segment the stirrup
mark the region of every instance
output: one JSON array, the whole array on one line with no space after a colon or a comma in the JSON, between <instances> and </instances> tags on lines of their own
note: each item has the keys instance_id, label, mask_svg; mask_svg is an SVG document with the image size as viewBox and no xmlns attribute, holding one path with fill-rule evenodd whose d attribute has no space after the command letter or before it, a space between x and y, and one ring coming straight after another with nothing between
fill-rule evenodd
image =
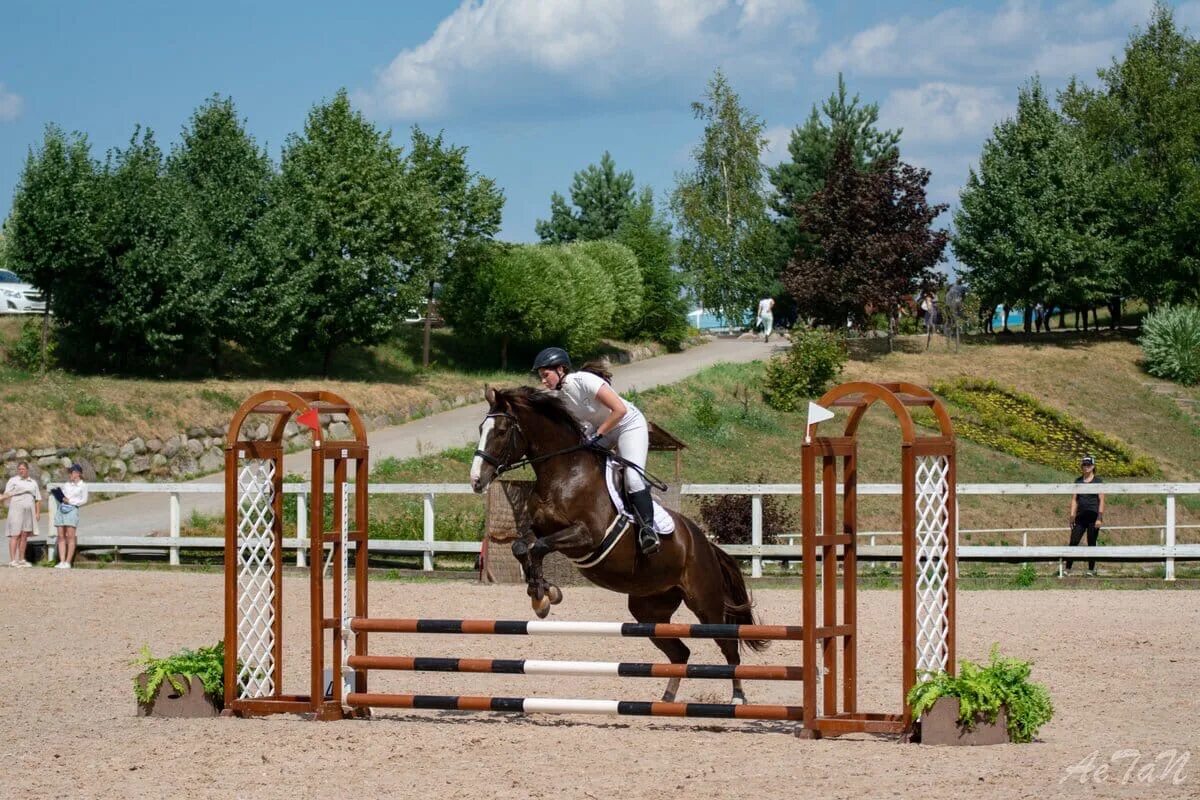
<instances>
[{"instance_id":1,"label":"stirrup","mask_svg":"<svg viewBox=\"0 0 1200 800\"><path fill-rule=\"evenodd\" d=\"M658 552L661 548L661 543L660 538L656 531L651 527L646 526L639 529L638 538L639 547L643 554L648 555L652 555Z\"/></svg>"}]
</instances>

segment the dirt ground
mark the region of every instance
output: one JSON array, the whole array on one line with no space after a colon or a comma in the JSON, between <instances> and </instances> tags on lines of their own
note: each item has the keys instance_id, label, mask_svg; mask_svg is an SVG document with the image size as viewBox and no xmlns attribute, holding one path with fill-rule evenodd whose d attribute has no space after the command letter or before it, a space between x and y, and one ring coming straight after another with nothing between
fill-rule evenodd
<instances>
[{"instance_id":1,"label":"dirt ground","mask_svg":"<svg viewBox=\"0 0 1200 800\"><path fill-rule=\"evenodd\" d=\"M910 797L1200 797L1200 606L1194 593L1179 591L992 591L959 593L958 655L981 661L994 641L1008 654L1034 660L1034 678L1050 687L1057 713L1036 744L937 749L866 736L818 741L799 741L788 723L571 716L522 717L444 712L378 711L374 720L318 723L295 718L174 720L136 718L129 663L144 643L158 655L218 641L222 628L221 575L105 570L3 569L0 573L4 612L0 629L0 764L0 798L301 798L318 797L541 798ZM661 660L649 641L636 639L422 636L373 636L371 652L382 654L643 661ZM434 693L656 700L663 682L651 679L551 678L487 675L371 673L372 689ZM373 616L530 618L526 600L518 587L372 581ZM899 710L898 592L861 590L860 709ZM307 654L306 581L299 576L286 579L288 632L286 690L303 693ZM622 598L596 589L570 587L552 619L627 620ZM798 623L799 592L765 588L755 595L765 623ZM748 683L751 702L799 702L799 683ZM679 700L727 702L727 683L685 680ZM778 642L746 663L799 663L799 643ZM696 640L693 661L719 662L714 644Z\"/></svg>"}]
</instances>

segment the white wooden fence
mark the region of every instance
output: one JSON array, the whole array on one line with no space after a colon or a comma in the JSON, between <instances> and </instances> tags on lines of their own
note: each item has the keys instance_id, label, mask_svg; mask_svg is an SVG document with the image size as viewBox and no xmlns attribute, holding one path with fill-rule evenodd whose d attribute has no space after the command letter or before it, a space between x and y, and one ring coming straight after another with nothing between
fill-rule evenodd
<instances>
[{"instance_id":1,"label":"white wooden fence","mask_svg":"<svg viewBox=\"0 0 1200 800\"><path fill-rule=\"evenodd\" d=\"M1200 559L1200 544L1177 544L1178 531L1200 527L1176 523L1176 499L1182 495L1200 495L1200 483L1106 483L1099 487L1106 494L1150 495L1164 497L1163 524L1150 526L1107 526L1105 530L1151 530L1160 532L1160 544L1086 547L1029 546L1029 534L1064 533L1066 528L959 529L958 534L1022 534L1022 545L985 546L957 544L959 560L998 561L1110 560L1163 563L1165 580L1175 581L1175 562L1180 559ZM180 564L179 549L224 549L224 537L181 537L180 494L222 494L223 484L181 483L92 483L88 490L93 494L119 494L138 493L167 495L167 536L87 536L85 507L78 540L79 548L166 549L170 565ZM468 484L369 484L369 494L417 495L423 498L423 538L419 540L369 540L369 551L384 553L420 553L425 571L433 571L436 554L480 553L480 541L439 541L436 537L436 496L473 493ZM763 560L800 560L798 534L785 535L790 544L763 544L762 507L766 495L800 495L801 484L682 484L682 495L750 495L752 543L747 545L722 545L730 554L751 560L751 577L761 577ZM1079 489L1075 483L1057 484L957 484L957 496L1072 495ZM307 512L309 485L305 483L284 484L284 494L297 494L297 537L284 539L284 548L296 550L296 565L304 566L308 547ZM858 547L858 555L864 559L899 559L900 545L876 545L876 538L899 535L899 530L859 531L869 542ZM900 484L859 484L858 495L900 495ZM46 538L53 559L53 535Z\"/></svg>"}]
</instances>

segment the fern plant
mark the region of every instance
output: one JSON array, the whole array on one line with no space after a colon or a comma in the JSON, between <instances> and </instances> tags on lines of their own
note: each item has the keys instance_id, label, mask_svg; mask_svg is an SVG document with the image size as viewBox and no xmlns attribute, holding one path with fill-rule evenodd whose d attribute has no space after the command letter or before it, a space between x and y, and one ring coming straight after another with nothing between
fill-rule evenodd
<instances>
[{"instance_id":1,"label":"fern plant","mask_svg":"<svg viewBox=\"0 0 1200 800\"><path fill-rule=\"evenodd\" d=\"M187 692L187 685L179 681L176 676L183 676L189 683L192 678L199 678L204 687L205 693L215 698L223 698L224 658L224 641L210 647L202 647L195 650L184 649L173 655L162 658L153 658L147 645L142 647L140 657L130 663L141 668L147 677L144 686L134 676L134 693L141 703L150 703L165 679L180 693Z\"/></svg>"},{"instance_id":2,"label":"fern plant","mask_svg":"<svg viewBox=\"0 0 1200 800\"><path fill-rule=\"evenodd\" d=\"M1032 663L999 656L998 645L992 645L989 665L981 666L967 660L960 661L958 676L951 676L945 672L933 673L912 688L907 697L914 718L922 715L942 696L959 698L959 720L969 728L973 726L978 714L990 723L994 723L1002 705L1007 709L1007 729L1012 742L1030 742L1042 726L1052 718L1054 709L1047 689L1042 685L1029 682Z\"/></svg>"}]
</instances>

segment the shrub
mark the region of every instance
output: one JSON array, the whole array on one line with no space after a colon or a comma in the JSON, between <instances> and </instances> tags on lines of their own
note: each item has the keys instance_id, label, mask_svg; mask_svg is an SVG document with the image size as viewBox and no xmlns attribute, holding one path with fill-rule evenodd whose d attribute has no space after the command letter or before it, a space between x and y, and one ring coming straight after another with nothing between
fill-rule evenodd
<instances>
[{"instance_id":1,"label":"shrub","mask_svg":"<svg viewBox=\"0 0 1200 800\"><path fill-rule=\"evenodd\" d=\"M636 256L627 246L614 241L589 241L569 245L572 249L577 250L600 266L608 276L613 287L615 306L608 333L620 337L634 331L640 321L643 299L642 278Z\"/></svg>"},{"instance_id":2,"label":"shrub","mask_svg":"<svg viewBox=\"0 0 1200 800\"><path fill-rule=\"evenodd\" d=\"M793 335L793 344L787 353L775 357L767 364L763 400L771 407L781 411L799 411L804 409L806 401L823 393L828 384L840 374L847 358L844 343L840 336L829 331L815 330L805 330Z\"/></svg>"},{"instance_id":3,"label":"shrub","mask_svg":"<svg viewBox=\"0 0 1200 800\"><path fill-rule=\"evenodd\" d=\"M55 364L55 344L53 334L48 338L44 363L41 348L41 328L42 324L40 320L29 319L25 323L17 340L8 347L6 358L9 364L19 369L31 372L52 368Z\"/></svg>"},{"instance_id":4,"label":"shrub","mask_svg":"<svg viewBox=\"0 0 1200 800\"><path fill-rule=\"evenodd\" d=\"M942 696L958 697L960 704L960 721L972 726L976 715L982 713L989 722L994 722L1001 706L1007 707L1008 732L1013 742L1030 742L1042 726L1052 718L1054 710L1048 691L1043 685L1028 682L1032 664L1020 660L1000 657L997 646L993 645L988 666L981 666L966 660L960 661L958 676L950 676L944 672L933 674L913 687L907 696L914 718L922 715Z\"/></svg>"},{"instance_id":5,"label":"shrub","mask_svg":"<svg viewBox=\"0 0 1200 800\"><path fill-rule=\"evenodd\" d=\"M1162 308L1146 317L1140 342L1144 353L1146 370L1152 375L1190 386L1200 382L1200 307L1190 306L1176 306Z\"/></svg>"},{"instance_id":6,"label":"shrub","mask_svg":"<svg viewBox=\"0 0 1200 800\"><path fill-rule=\"evenodd\" d=\"M752 535L752 498L747 495L714 495L700 498L700 518L708 531L719 544L750 544ZM764 494L762 508L763 543L774 543L778 535L787 532L791 526L791 517L784 508L779 496ZM760 475L757 482L766 483L765 478Z\"/></svg>"}]
</instances>

